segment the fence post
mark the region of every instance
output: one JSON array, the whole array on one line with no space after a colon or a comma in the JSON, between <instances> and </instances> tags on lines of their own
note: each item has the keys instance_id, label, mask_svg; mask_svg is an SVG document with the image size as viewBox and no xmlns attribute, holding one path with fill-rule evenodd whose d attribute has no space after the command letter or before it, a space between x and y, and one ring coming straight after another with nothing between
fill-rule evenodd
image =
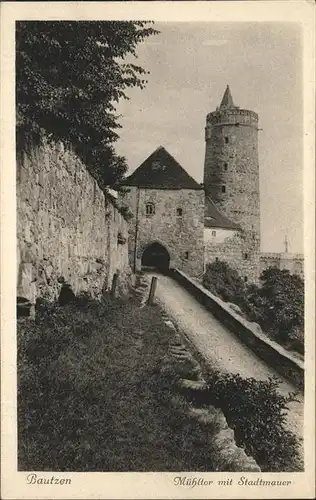
<instances>
[{"instance_id":1,"label":"fence post","mask_svg":"<svg viewBox=\"0 0 316 500\"><path fill-rule=\"evenodd\" d=\"M118 273L114 273L112 280L111 294L114 298L116 295L116 294L118 283L119 274Z\"/></svg>"},{"instance_id":2,"label":"fence post","mask_svg":"<svg viewBox=\"0 0 316 500\"><path fill-rule=\"evenodd\" d=\"M151 283L148 300L147 303L148 305L152 305L154 300L155 290L156 292L157 282L158 278L156 277L152 277Z\"/></svg>"}]
</instances>

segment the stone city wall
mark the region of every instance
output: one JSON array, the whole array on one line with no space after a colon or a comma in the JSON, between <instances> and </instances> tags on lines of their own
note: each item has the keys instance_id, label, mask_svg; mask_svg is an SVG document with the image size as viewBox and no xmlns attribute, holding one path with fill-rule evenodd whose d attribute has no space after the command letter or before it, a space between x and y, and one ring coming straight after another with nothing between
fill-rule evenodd
<instances>
[{"instance_id":1,"label":"stone city wall","mask_svg":"<svg viewBox=\"0 0 316 500\"><path fill-rule=\"evenodd\" d=\"M228 328L246 345L259 357L263 360L280 374L295 384L299 389L304 390L304 362L296 358L289 353L280 345L270 339L259 330L257 324L248 321L232 310L230 306L180 270L177 269L172 271L172 277L175 279L193 295L200 302L223 324Z\"/></svg>"},{"instance_id":2,"label":"stone city wall","mask_svg":"<svg viewBox=\"0 0 316 500\"><path fill-rule=\"evenodd\" d=\"M304 278L304 255L297 253L287 253L261 253L260 258L260 266L261 272L266 269L270 267L276 267L279 269L287 269L292 274L296 274L303 278Z\"/></svg>"},{"instance_id":3,"label":"stone city wall","mask_svg":"<svg viewBox=\"0 0 316 500\"><path fill-rule=\"evenodd\" d=\"M80 160L69 150L65 149L62 143L49 144L45 139L40 146L32 148L28 153L24 152L19 154L17 160L17 252L18 269L17 278L17 295L26 298L33 304L40 296L52 301L58 297L62 281L69 283L74 293L87 292L96 297L109 288L114 273L120 271L121 293L126 289L131 278L131 272L128 261L128 225L126 221L104 194Z\"/></svg>"}]
</instances>

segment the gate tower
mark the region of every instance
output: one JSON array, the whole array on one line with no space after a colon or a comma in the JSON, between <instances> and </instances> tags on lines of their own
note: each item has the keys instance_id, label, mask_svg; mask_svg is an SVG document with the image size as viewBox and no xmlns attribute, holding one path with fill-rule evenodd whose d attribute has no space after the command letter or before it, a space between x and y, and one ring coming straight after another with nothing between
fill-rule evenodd
<instances>
[{"instance_id":1,"label":"gate tower","mask_svg":"<svg viewBox=\"0 0 316 500\"><path fill-rule=\"evenodd\" d=\"M207 195L213 200L217 207L221 211L231 220L239 224L242 230L241 234L243 243L241 249L247 259L251 259L258 268L258 276L259 274L260 230L260 200L259 177L258 142L258 115L253 111L241 109L234 104L230 90L228 85L218 109L208 114L206 120L205 137L206 145L204 171L204 187Z\"/></svg>"}]
</instances>

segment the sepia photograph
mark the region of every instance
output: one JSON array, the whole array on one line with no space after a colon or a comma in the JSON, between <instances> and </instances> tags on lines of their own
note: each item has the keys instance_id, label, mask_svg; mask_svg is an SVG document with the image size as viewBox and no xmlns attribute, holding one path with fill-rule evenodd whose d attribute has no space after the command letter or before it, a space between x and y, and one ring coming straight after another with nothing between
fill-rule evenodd
<instances>
[{"instance_id":1,"label":"sepia photograph","mask_svg":"<svg viewBox=\"0 0 316 500\"><path fill-rule=\"evenodd\" d=\"M304 412L306 421L306 258L304 195L304 35L300 21L156 20L132 16L123 19L17 18L14 24L15 174L16 244L16 471L23 474L29 496L44 484L49 499L50 484L70 489L74 473L169 473L170 498L195 494L200 498L212 498L215 486L229 499L228 487L235 486L243 498L247 489L278 488L278 498L287 498L296 473L306 473L306 444L304 440Z\"/></svg>"}]
</instances>

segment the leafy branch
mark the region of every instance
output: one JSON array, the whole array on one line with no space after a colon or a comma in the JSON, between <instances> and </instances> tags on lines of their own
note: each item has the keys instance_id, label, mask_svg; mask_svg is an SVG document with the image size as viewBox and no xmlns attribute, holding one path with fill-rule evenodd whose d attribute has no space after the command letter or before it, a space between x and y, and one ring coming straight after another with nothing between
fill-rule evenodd
<instances>
[{"instance_id":1,"label":"leafy branch","mask_svg":"<svg viewBox=\"0 0 316 500\"><path fill-rule=\"evenodd\" d=\"M147 82L145 69L131 62L126 62L126 58L137 57L136 47L147 38L158 33L152 26L152 22L142 21L91 21L87 22L63 21L18 21L16 25L16 91L17 113L17 150L24 149L30 143L39 142L42 129L55 141L61 141L70 146L96 178L101 187L110 186L119 182L127 170L126 159L115 153L114 144L119 136L118 132L121 127L116 110L116 105L120 99L128 99L127 90L136 87L143 89Z\"/></svg>"}]
</instances>

